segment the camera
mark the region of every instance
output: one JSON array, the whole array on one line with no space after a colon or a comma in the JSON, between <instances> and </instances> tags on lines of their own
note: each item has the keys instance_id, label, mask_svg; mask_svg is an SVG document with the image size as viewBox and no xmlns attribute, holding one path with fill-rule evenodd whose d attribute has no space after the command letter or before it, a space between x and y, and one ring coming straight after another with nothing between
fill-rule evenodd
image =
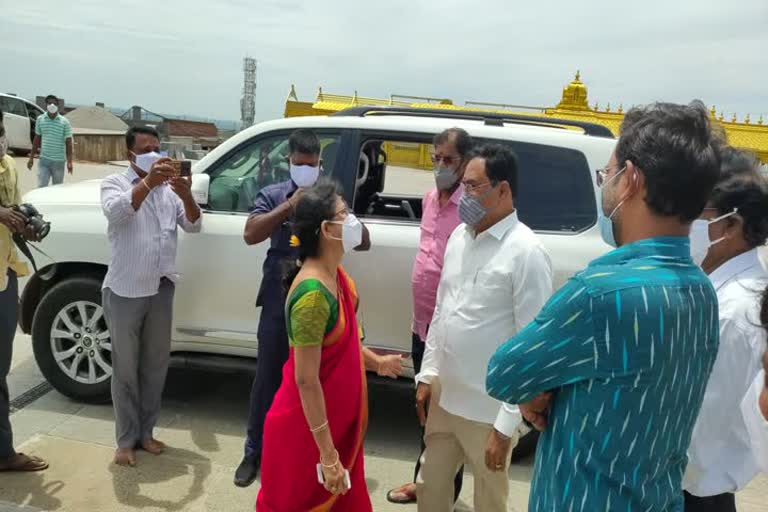
<instances>
[{"instance_id":1,"label":"camera","mask_svg":"<svg viewBox=\"0 0 768 512\"><path fill-rule=\"evenodd\" d=\"M44 221L41 213L31 204L25 203L26 204L16 205L11 207L25 217L28 226L31 226L39 241L41 241L50 233L50 222Z\"/></svg>"}]
</instances>

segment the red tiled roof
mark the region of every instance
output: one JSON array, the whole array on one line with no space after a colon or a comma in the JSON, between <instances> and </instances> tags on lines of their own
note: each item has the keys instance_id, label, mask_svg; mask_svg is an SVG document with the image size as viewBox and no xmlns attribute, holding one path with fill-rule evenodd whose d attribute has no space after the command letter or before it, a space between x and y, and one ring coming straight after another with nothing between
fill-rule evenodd
<instances>
[{"instance_id":1,"label":"red tiled roof","mask_svg":"<svg viewBox=\"0 0 768 512\"><path fill-rule=\"evenodd\" d=\"M216 125L212 123L177 119L165 119L166 131L168 136L210 137L215 138L219 135Z\"/></svg>"}]
</instances>

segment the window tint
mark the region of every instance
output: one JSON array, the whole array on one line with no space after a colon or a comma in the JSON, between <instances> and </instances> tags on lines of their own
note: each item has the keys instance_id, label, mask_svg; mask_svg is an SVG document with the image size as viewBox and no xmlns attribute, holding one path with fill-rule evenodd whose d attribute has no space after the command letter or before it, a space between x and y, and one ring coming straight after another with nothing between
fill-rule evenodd
<instances>
[{"instance_id":1,"label":"window tint","mask_svg":"<svg viewBox=\"0 0 768 512\"><path fill-rule=\"evenodd\" d=\"M246 212L250 210L259 191L266 186L290 179L288 158L289 154L288 138L290 133L264 137L244 145L215 165L210 172L211 180L209 190L209 207L213 210L221 211ZM337 134L317 134L321 142L321 155L324 175L332 175L334 171L339 138Z\"/></svg>"},{"instance_id":2,"label":"window tint","mask_svg":"<svg viewBox=\"0 0 768 512\"><path fill-rule=\"evenodd\" d=\"M572 149L534 144L508 141L493 141L508 145L515 151L519 161L518 178L518 195L516 203L520 219L534 231L554 231L577 232L588 228L596 222L596 203L591 174L586 158L581 152Z\"/></svg>"},{"instance_id":3,"label":"window tint","mask_svg":"<svg viewBox=\"0 0 768 512\"><path fill-rule=\"evenodd\" d=\"M24 102L18 99L9 97L0 97L0 107L4 112L6 114L14 114L20 116L27 117L27 111Z\"/></svg>"}]
</instances>

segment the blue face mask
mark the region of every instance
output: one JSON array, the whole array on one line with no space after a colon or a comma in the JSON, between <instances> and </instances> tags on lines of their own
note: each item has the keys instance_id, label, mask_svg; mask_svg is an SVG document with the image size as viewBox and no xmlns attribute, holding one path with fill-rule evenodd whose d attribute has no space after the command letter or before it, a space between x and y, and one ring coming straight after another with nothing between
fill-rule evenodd
<instances>
[{"instance_id":1,"label":"blue face mask","mask_svg":"<svg viewBox=\"0 0 768 512\"><path fill-rule=\"evenodd\" d=\"M602 187L598 194L598 224L602 240L607 244L614 248L618 247L615 237L614 230L614 224L611 218L606 216L602 207Z\"/></svg>"},{"instance_id":2,"label":"blue face mask","mask_svg":"<svg viewBox=\"0 0 768 512\"><path fill-rule=\"evenodd\" d=\"M497 184L490 183L490 190L478 197L467 194L465 190L460 198L459 207L459 217L462 222L473 228L479 224L484 219L488 212L488 208L482 205L482 201L496 188Z\"/></svg>"},{"instance_id":3,"label":"blue face mask","mask_svg":"<svg viewBox=\"0 0 768 512\"><path fill-rule=\"evenodd\" d=\"M624 167L609 179L599 188L598 198L598 224L600 231L601 237L605 243L614 248L619 247L615 237L613 217L623 203L623 201L618 204L613 210L610 215L606 216L602 204L602 194L605 186L626 170L626 167Z\"/></svg>"},{"instance_id":4,"label":"blue face mask","mask_svg":"<svg viewBox=\"0 0 768 512\"><path fill-rule=\"evenodd\" d=\"M482 204L479 199L469 195L463 194L460 199L459 206L459 216L461 221L471 227L474 227L482 221L487 214L487 209Z\"/></svg>"}]
</instances>

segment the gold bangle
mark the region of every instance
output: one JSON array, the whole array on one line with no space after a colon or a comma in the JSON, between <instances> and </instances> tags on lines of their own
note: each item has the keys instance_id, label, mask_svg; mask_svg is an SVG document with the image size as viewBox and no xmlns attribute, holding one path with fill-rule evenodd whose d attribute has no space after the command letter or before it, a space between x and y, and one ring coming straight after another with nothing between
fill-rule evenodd
<instances>
[{"instance_id":1,"label":"gold bangle","mask_svg":"<svg viewBox=\"0 0 768 512\"><path fill-rule=\"evenodd\" d=\"M323 467L329 469L336 467L340 462L340 458L339 454L337 450L333 450L336 456L336 461L332 464L328 465L323 462L322 458L321 456L320 462L322 466Z\"/></svg>"},{"instance_id":2,"label":"gold bangle","mask_svg":"<svg viewBox=\"0 0 768 512\"><path fill-rule=\"evenodd\" d=\"M147 190L149 192L153 191L152 190L152 188L146 183L146 179L142 179L141 181L144 186Z\"/></svg>"},{"instance_id":3,"label":"gold bangle","mask_svg":"<svg viewBox=\"0 0 768 512\"><path fill-rule=\"evenodd\" d=\"M311 433L317 433L327 428L329 424L327 420L324 423L317 427L313 428L310 429Z\"/></svg>"}]
</instances>

